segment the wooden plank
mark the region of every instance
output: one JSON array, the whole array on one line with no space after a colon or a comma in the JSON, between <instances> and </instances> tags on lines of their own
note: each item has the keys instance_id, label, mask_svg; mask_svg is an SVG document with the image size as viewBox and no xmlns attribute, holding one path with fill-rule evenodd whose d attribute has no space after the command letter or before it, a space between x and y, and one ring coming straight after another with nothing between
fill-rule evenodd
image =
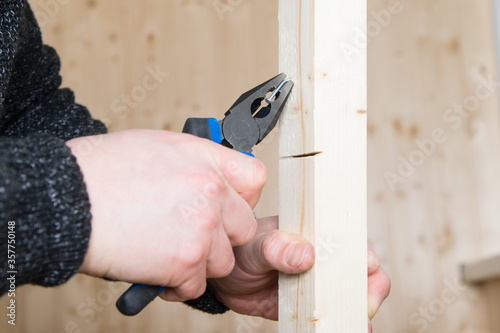
<instances>
[{"instance_id":1,"label":"wooden plank","mask_svg":"<svg viewBox=\"0 0 500 333\"><path fill-rule=\"evenodd\" d=\"M366 98L367 88L366 46L360 40L360 46L353 55L342 48L346 41L353 41L357 31L366 31L366 1L330 0L281 0L279 12L280 38L280 71L287 73L295 82L294 90L280 123L280 228L292 232L301 233L315 243L317 256L316 264L309 272L296 276L280 276L280 332L365 332L367 328L366 225Z\"/></svg>"},{"instance_id":2,"label":"wooden plank","mask_svg":"<svg viewBox=\"0 0 500 333\"><path fill-rule=\"evenodd\" d=\"M462 268L463 278L464 282L468 283L475 284L486 282L490 280L500 279L500 255L483 260L468 264L464 264Z\"/></svg>"}]
</instances>

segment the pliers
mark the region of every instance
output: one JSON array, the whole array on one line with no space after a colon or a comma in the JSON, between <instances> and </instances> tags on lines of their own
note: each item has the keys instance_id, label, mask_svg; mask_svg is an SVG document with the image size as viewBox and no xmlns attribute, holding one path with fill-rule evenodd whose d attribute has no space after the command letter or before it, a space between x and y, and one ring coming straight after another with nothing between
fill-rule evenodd
<instances>
[{"instance_id":1,"label":"pliers","mask_svg":"<svg viewBox=\"0 0 500 333\"><path fill-rule=\"evenodd\" d=\"M184 125L183 132L207 139L243 153L252 156L252 148L263 140L274 128L282 112L294 83L282 73L250 90L241 95L225 114L224 118L220 121L214 118L189 118ZM135 284L123 293L116 303L118 310L123 314L129 316L136 315L152 301L152 300L167 287Z\"/></svg>"}]
</instances>

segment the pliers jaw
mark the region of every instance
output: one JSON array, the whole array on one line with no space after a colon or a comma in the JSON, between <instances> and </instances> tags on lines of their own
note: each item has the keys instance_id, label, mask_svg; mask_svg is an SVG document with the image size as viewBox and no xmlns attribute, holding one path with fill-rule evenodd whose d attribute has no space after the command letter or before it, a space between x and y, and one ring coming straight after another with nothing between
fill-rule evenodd
<instances>
[{"instance_id":1,"label":"pliers jaw","mask_svg":"<svg viewBox=\"0 0 500 333\"><path fill-rule=\"evenodd\" d=\"M222 137L222 144L230 148L247 153L251 153L253 146L261 142L272 130L276 125L285 105L289 95L293 87L293 82L286 79L286 75L282 73L271 79L248 91L241 95L225 115L224 119L220 121ZM266 99L268 93L271 93L278 89L271 101Z\"/></svg>"}]
</instances>

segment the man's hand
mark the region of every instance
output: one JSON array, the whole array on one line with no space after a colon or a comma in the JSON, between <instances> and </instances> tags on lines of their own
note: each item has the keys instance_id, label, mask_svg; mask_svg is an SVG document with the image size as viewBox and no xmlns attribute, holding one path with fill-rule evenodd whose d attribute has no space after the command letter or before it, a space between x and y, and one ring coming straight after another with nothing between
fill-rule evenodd
<instances>
[{"instance_id":1,"label":"man's hand","mask_svg":"<svg viewBox=\"0 0 500 333\"><path fill-rule=\"evenodd\" d=\"M388 297L391 287L391 281L387 275L380 266L378 258L371 248L368 251L368 307L369 325L368 332L371 333L372 329L371 321L384 301Z\"/></svg>"},{"instance_id":2,"label":"man's hand","mask_svg":"<svg viewBox=\"0 0 500 333\"><path fill-rule=\"evenodd\" d=\"M234 249L236 263L233 272L227 277L216 279L211 279L210 283L218 299L234 311L243 314L263 317L274 320L278 319L278 271L290 274L304 272L314 264L314 249L311 243L301 236L278 231L278 217L259 219L256 236L252 242ZM368 292L369 316L370 321L390 291L390 280L380 267L378 260L373 251L369 249L368 256Z\"/></svg>"},{"instance_id":3,"label":"man's hand","mask_svg":"<svg viewBox=\"0 0 500 333\"><path fill-rule=\"evenodd\" d=\"M206 290L206 279L227 276L233 269L235 260L232 247L247 243L254 238L257 224L252 210L257 202L266 179L265 166L258 160L203 139L188 135L160 131L132 130L92 137L78 138L67 142L78 162L83 174L91 202L92 228L88 251L80 271L89 275L136 283L169 286L164 298L177 301L197 298Z\"/></svg>"},{"instance_id":4,"label":"man's hand","mask_svg":"<svg viewBox=\"0 0 500 333\"><path fill-rule=\"evenodd\" d=\"M221 302L234 311L242 314L256 316L274 320L278 320L278 271L290 274L302 273L312 267L315 257L313 245L302 236L278 230L278 217L259 219L256 237L248 244L234 248L236 263L233 271L229 276L218 279L211 279L209 282L213 288L215 295Z\"/></svg>"}]
</instances>

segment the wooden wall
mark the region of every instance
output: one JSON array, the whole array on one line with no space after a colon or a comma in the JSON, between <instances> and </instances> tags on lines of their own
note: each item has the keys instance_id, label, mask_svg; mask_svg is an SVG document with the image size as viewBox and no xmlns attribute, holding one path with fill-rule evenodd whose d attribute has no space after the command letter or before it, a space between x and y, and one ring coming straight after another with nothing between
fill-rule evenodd
<instances>
[{"instance_id":1,"label":"wooden wall","mask_svg":"<svg viewBox=\"0 0 500 333\"><path fill-rule=\"evenodd\" d=\"M491 92L485 89L480 77L496 79L497 70L490 0L402 0L397 7L387 0L369 0L369 159L368 168L369 238L393 281L392 293L373 324L376 332L394 333L495 332L489 328L487 289L460 285L460 263L500 253L500 228L497 211L500 206L500 147L498 86L490 86ZM131 128L150 128L180 131L187 116L220 116L241 92L277 73L277 0L219 0L87 0L30 0L42 23L46 42L56 47L63 61L64 85L74 89L79 102L88 106L95 116L105 120L112 130ZM9 332L276 332L276 324L232 314L214 318L188 309L182 305L157 301L137 318L126 318L118 314L113 304L121 291L105 282L79 276L60 288L48 289L26 286L19 289L18 325L14 329L1 320L0 328ZM262 144L257 156L265 160L270 170L269 182L258 212L260 216L277 213L277 135ZM157 69L168 74L154 89L148 91L142 86L149 69ZM353 39L343 46L355 52L358 37L353 31ZM219 15L213 3L229 4L229 10ZM461 104L466 104L463 113L454 113ZM397 180L392 190L386 177ZM123 94L136 96L127 102ZM6 304L3 297L0 308Z\"/></svg>"},{"instance_id":2,"label":"wooden wall","mask_svg":"<svg viewBox=\"0 0 500 333\"><path fill-rule=\"evenodd\" d=\"M374 324L382 332L407 333L420 332L489 332L486 299L480 288L460 286L460 263L500 253L500 227L498 211L500 207L500 180L498 176L500 151L498 86L484 88L483 78L497 80L497 73L491 3L487 0L408 0L402 2L388 24L372 23L372 36L369 48L369 185L369 239L381 257L393 281L392 294ZM373 12L369 12L369 21L377 22L374 14L389 7L390 1L370 1ZM386 179L388 171L400 177L392 190Z\"/></svg>"}]
</instances>

